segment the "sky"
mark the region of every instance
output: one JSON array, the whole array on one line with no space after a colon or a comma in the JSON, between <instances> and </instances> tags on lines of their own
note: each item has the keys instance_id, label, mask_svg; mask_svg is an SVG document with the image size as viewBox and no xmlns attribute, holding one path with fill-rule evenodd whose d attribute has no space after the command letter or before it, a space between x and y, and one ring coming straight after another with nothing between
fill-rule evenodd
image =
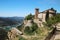
<instances>
[{"instance_id":1,"label":"sky","mask_svg":"<svg viewBox=\"0 0 60 40\"><path fill-rule=\"evenodd\" d=\"M14 17L12 16L24 17L29 14L31 14L29 13L35 14L35 8L39 8L40 13L41 12L45 10L50 8L54 8L54 9L58 11L56 12L60 12L60 0L0 0L0 17Z\"/></svg>"}]
</instances>

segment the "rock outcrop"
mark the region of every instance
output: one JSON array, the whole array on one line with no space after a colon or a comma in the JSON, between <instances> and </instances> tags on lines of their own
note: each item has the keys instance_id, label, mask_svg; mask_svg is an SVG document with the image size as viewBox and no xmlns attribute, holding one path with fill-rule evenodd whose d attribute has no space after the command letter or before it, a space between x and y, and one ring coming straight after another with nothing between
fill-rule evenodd
<instances>
[{"instance_id":1,"label":"rock outcrop","mask_svg":"<svg viewBox=\"0 0 60 40\"><path fill-rule=\"evenodd\" d=\"M8 33L9 40L14 40L18 37L16 36L22 35L22 32L20 31L16 28L12 28ZM18 40L18 39L17 38L17 40Z\"/></svg>"}]
</instances>

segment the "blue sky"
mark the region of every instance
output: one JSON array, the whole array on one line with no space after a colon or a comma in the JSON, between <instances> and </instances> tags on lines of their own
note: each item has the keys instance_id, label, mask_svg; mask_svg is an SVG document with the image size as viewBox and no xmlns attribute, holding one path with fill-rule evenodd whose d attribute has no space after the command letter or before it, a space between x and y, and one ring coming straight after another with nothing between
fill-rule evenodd
<instances>
[{"instance_id":1,"label":"blue sky","mask_svg":"<svg viewBox=\"0 0 60 40\"><path fill-rule=\"evenodd\" d=\"M34 14L35 10L35 8L39 8L41 12L42 11L43 11L52 7L58 11L56 12L60 12L60 0L0 0L0 17L10 17L15 16L24 17L30 13Z\"/></svg>"}]
</instances>

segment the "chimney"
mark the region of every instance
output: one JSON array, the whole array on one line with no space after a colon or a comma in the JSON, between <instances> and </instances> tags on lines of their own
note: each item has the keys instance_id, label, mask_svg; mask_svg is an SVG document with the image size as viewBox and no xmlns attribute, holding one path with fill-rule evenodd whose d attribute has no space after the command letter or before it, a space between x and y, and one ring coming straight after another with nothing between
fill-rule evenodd
<instances>
[{"instance_id":1,"label":"chimney","mask_svg":"<svg viewBox=\"0 0 60 40\"><path fill-rule=\"evenodd\" d=\"M39 12L39 8L35 8L35 19L39 18L38 17Z\"/></svg>"}]
</instances>

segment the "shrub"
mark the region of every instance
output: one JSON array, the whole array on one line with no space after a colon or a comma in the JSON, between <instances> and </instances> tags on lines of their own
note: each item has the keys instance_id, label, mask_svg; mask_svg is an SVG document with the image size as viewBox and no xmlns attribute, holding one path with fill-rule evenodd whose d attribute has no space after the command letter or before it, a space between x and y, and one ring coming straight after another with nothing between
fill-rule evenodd
<instances>
[{"instance_id":1,"label":"shrub","mask_svg":"<svg viewBox=\"0 0 60 40\"><path fill-rule=\"evenodd\" d=\"M31 15L33 14L30 14L26 16L25 19L27 20L31 20L33 16Z\"/></svg>"},{"instance_id":2,"label":"shrub","mask_svg":"<svg viewBox=\"0 0 60 40\"><path fill-rule=\"evenodd\" d=\"M36 23L33 23L31 29L32 27L32 31L35 31L38 27Z\"/></svg>"},{"instance_id":3,"label":"shrub","mask_svg":"<svg viewBox=\"0 0 60 40\"><path fill-rule=\"evenodd\" d=\"M26 26L24 32L27 34L32 34L32 29L31 28L27 26L27 28Z\"/></svg>"},{"instance_id":4,"label":"shrub","mask_svg":"<svg viewBox=\"0 0 60 40\"><path fill-rule=\"evenodd\" d=\"M36 23L33 23L31 27L27 26L27 28L26 26L24 32L27 34L31 35L34 34L34 33L38 27Z\"/></svg>"}]
</instances>

